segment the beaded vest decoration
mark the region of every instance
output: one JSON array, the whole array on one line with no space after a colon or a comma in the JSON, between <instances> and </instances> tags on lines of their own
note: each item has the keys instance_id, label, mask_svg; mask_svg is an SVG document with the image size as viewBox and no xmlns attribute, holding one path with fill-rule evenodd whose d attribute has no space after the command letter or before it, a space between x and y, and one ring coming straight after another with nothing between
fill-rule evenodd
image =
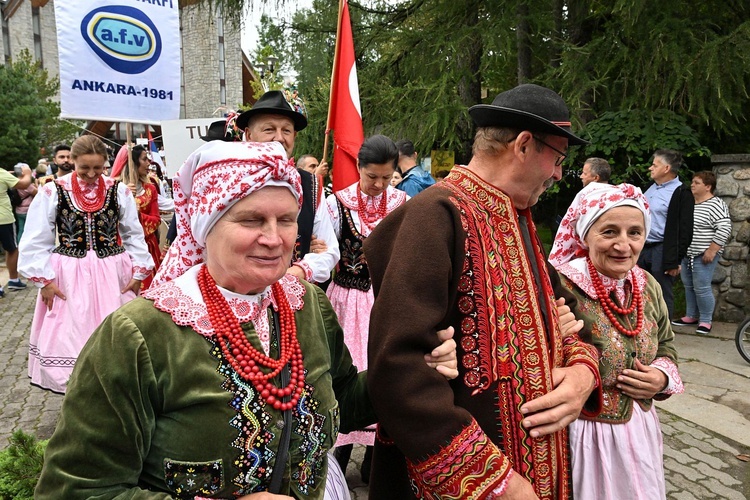
<instances>
[{"instance_id":1,"label":"beaded vest decoration","mask_svg":"<svg viewBox=\"0 0 750 500\"><path fill-rule=\"evenodd\" d=\"M364 256L363 243L365 238L356 228L350 211L337 198L337 204L341 221L341 231L340 248L341 256L336 274L333 282L345 288L367 291L371 288L371 281L368 267Z\"/></svg>"},{"instance_id":2,"label":"beaded vest decoration","mask_svg":"<svg viewBox=\"0 0 750 500\"><path fill-rule=\"evenodd\" d=\"M91 245L100 259L125 252L124 248L118 241L119 206L117 200L117 182L106 191L104 203L101 209L91 213L80 210L73 205L70 192L57 185L58 197L58 205L56 223L59 239L59 244L52 252L75 258L84 258Z\"/></svg>"}]
</instances>

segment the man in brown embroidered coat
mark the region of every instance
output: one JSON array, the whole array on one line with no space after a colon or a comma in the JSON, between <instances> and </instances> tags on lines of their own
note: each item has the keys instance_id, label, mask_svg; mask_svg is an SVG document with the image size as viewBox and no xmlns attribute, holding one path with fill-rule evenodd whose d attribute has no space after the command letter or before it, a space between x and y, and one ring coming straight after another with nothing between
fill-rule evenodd
<instances>
[{"instance_id":1,"label":"man in brown embroidered coat","mask_svg":"<svg viewBox=\"0 0 750 500\"><path fill-rule=\"evenodd\" d=\"M568 449L566 426L583 411L597 413L601 404L599 377L596 350L575 335L561 340L554 297L562 295L556 273L551 279L529 210L548 186L561 178L561 164L568 146L586 143L570 132L569 111L560 97L551 90L534 85L522 85L497 96L492 105L476 105L468 111L478 127L470 165L455 167L445 181L424 191L386 218L364 243L377 298L371 316L368 389L380 421L370 485L370 499L419 498L529 498L560 499L570 497ZM434 332L449 325L456 329L460 377L450 382L441 379L422 360L439 342Z\"/></svg>"}]
</instances>

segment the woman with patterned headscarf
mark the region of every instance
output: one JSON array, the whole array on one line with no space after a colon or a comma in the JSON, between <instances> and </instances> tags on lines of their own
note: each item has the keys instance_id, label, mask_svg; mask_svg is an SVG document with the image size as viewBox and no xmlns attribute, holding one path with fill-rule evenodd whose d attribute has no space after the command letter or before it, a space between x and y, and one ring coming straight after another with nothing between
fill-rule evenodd
<instances>
[{"instance_id":1,"label":"woman with patterned headscarf","mask_svg":"<svg viewBox=\"0 0 750 500\"><path fill-rule=\"evenodd\" d=\"M345 431L371 424L375 418L365 392L365 376L353 365L334 312L323 291L286 273L291 261L302 194L299 176L279 143L210 142L190 155L173 181L179 234L145 296L116 311L103 322L79 358L56 430L46 451L44 469L35 493L35 498L243 498L323 498L327 487L328 453L340 430ZM344 488L324 498L345 498L348 491Z\"/></svg>"},{"instance_id":2,"label":"woman with patterned headscarf","mask_svg":"<svg viewBox=\"0 0 750 500\"><path fill-rule=\"evenodd\" d=\"M647 201L639 189L629 184L611 185L592 182L577 195L561 223L549 259L561 275L561 281L578 298L578 310L585 324L581 337L595 345L600 353L599 366L604 395L603 411L596 417L580 417L569 426L574 498L578 500L597 499L653 499L666 498L663 465L661 429L653 402L683 392L668 314L659 285L653 277L636 265L651 224Z\"/></svg>"}]
</instances>

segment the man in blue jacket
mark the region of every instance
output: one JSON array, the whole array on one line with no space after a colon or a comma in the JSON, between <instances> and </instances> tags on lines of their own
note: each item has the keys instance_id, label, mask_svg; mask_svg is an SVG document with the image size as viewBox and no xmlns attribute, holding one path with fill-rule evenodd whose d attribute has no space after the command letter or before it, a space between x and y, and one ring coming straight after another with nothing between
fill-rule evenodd
<instances>
[{"instance_id":1,"label":"man in blue jacket","mask_svg":"<svg viewBox=\"0 0 750 500\"><path fill-rule=\"evenodd\" d=\"M436 182L430 174L417 165L417 155L413 143L409 140L401 140L396 143L399 153L398 166L402 173L403 179L396 187L405 192L412 197Z\"/></svg>"}]
</instances>

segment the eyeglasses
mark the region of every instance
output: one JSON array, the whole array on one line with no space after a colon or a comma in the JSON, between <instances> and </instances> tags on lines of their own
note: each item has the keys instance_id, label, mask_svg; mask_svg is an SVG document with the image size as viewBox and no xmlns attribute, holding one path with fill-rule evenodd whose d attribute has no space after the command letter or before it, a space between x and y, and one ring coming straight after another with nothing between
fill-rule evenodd
<instances>
[{"instance_id":1,"label":"eyeglasses","mask_svg":"<svg viewBox=\"0 0 750 500\"><path fill-rule=\"evenodd\" d=\"M560 166L567 156L567 153L561 151L534 135L533 138L545 146L551 149L560 155L557 158L555 162L555 166Z\"/></svg>"}]
</instances>

